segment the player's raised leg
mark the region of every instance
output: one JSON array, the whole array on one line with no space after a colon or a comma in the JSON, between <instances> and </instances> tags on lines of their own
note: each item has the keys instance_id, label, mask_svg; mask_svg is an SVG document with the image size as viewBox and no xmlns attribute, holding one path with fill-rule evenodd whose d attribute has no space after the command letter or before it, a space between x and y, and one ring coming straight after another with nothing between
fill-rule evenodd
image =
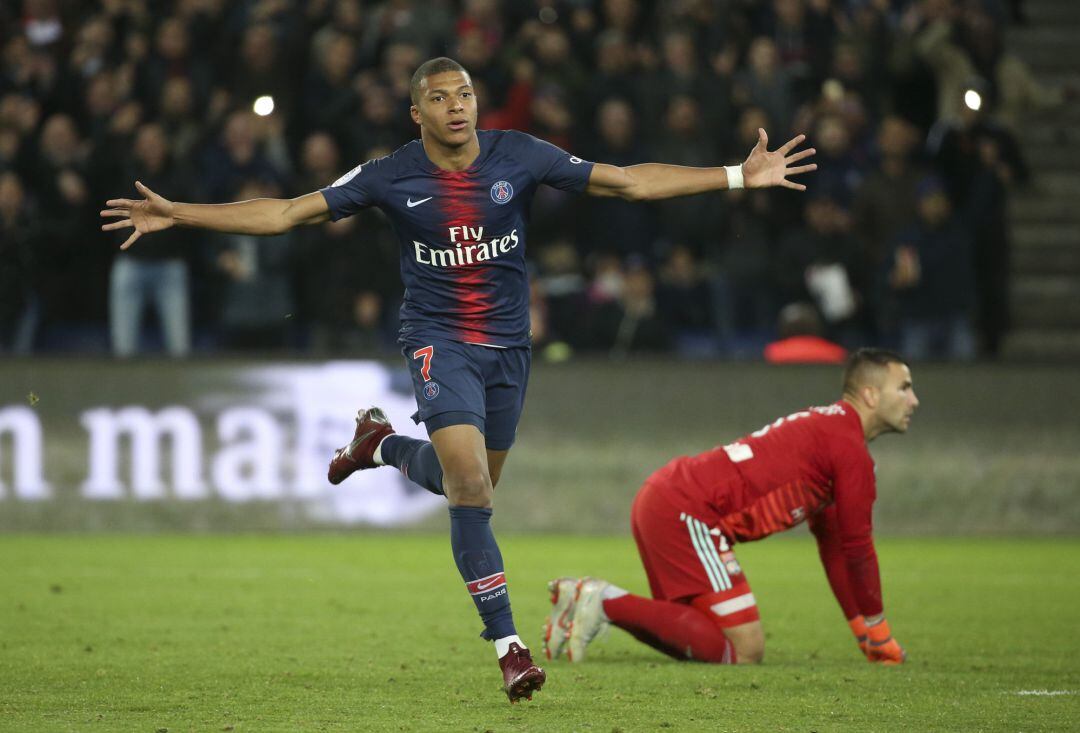
<instances>
[{"instance_id":1,"label":"player's raised leg","mask_svg":"<svg viewBox=\"0 0 1080 733\"><path fill-rule=\"evenodd\" d=\"M432 432L431 438L443 468L443 486L450 504L451 544L455 561L485 626L482 637L494 642L504 678L504 686L510 700L514 702L540 689L546 679L545 672L533 663L530 652L517 634L513 619L502 557L491 528L493 488L488 468L484 436L475 425L451 425Z\"/></svg>"}]
</instances>

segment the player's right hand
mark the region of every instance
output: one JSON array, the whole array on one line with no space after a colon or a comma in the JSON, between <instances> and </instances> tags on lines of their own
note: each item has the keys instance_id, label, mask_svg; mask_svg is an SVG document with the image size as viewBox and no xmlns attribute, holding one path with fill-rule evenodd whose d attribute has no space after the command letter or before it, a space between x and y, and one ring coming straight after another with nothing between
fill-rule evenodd
<instances>
[{"instance_id":1,"label":"player's right hand","mask_svg":"<svg viewBox=\"0 0 1080 733\"><path fill-rule=\"evenodd\" d=\"M867 625L869 641L869 647L866 656L870 662L886 665L900 665L906 660L906 653L896 640L892 637L888 622L883 618L876 623Z\"/></svg>"},{"instance_id":2,"label":"player's right hand","mask_svg":"<svg viewBox=\"0 0 1080 733\"><path fill-rule=\"evenodd\" d=\"M102 226L103 232L131 227L135 229L121 246L122 250L129 248L143 234L166 229L174 225L173 210L173 203L152 191L137 180L135 186L143 196L144 200L120 199L112 199L105 202L108 208L100 212L100 217L118 219Z\"/></svg>"}]
</instances>

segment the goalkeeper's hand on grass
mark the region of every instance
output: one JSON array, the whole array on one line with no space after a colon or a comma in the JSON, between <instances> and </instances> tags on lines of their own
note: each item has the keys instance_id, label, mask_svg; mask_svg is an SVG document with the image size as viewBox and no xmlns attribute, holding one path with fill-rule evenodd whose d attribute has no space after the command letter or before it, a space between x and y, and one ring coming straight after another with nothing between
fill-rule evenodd
<instances>
[{"instance_id":1,"label":"goalkeeper's hand on grass","mask_svg":"<svg viewBox=\"0 0 1080 733\"><path fill-rule=\"evenodd\" d=\"M869 642L866 656L870 662L886 665L898 665L906 661L906 653L893 637L887 621L882 616L878 621L866 621Z\"/></svg>"}]
</instances>

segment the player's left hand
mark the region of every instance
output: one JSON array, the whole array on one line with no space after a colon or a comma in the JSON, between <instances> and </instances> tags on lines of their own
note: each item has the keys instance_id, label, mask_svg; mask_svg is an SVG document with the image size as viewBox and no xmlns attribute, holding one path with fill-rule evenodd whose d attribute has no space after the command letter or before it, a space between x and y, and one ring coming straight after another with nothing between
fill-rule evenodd
<instances>
[{"instance_id":1,"label":"player's left hand","mask_svg":"<svg viewBox=\"0 0 1080 733\"><path fill-rule=\"evenodd\" d=\"M806 140L806 136L800 134L772 153L767 150L768 137L764 129L759 128L759 140L742 166L745 188L761 188L780 186L801 191L807 188L803 185L787 180L787 176L792 176L817 170L817 164L810 164L793 167L788 167L813 155L817 150L810 148L792 153L795 148Z\"/></svg>"}]
</instances>

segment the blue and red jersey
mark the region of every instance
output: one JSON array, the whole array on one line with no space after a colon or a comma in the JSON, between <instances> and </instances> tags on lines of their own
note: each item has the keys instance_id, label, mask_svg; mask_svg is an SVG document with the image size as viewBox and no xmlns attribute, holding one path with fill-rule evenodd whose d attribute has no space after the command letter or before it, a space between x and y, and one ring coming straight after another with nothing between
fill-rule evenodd
<instances>
[{"instance_id":1,"label":"blue and red jersey","mask_svg":"<svg viewBox=\"0 0 1080 733\"><path fill-rule=\"evenodd\" d=\"M431 336L497 347L529 345L529 286L525 260L526 228L532 199L540 183L577 193L585 190L593 165L552 145L520 131L482 130L477 132L481 153L467 170L456 172L440 169L429 160L420 140L414 140L388 156L363 163L323 190L333 221L351 215L364 207L377 206L387 215L400 242L400 264L405 293L400 315L402 336L421 338Z\"/></svg>"}]
</instances>

